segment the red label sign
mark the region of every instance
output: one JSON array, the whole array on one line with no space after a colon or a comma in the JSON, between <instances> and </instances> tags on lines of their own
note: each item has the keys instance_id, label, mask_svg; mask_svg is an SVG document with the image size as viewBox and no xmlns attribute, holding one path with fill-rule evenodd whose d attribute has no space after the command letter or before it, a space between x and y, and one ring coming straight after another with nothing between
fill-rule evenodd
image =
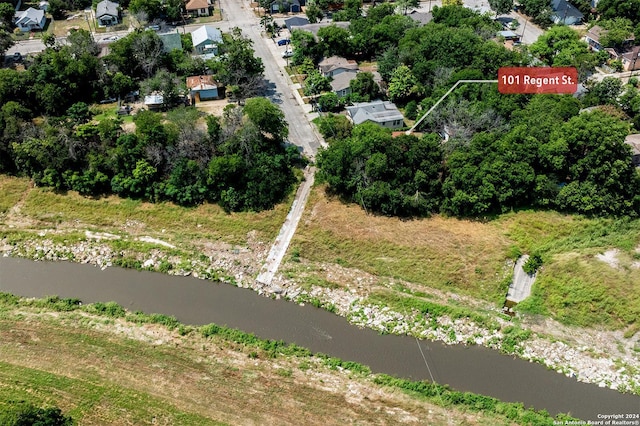
<instances>
[{"instance_id":1,"label":"red label sign","mask_svg":"<svg viewBox=\"0 0 640 426\"><path fill-rule=\"evenodd\" d=\"M501 67L498 72L498 89L500 93L507 94L534 94L538 93L547 94L568 94L576 92L578 83L578 74L576 68L572 67Z\"/></svg>"}]
</instances>

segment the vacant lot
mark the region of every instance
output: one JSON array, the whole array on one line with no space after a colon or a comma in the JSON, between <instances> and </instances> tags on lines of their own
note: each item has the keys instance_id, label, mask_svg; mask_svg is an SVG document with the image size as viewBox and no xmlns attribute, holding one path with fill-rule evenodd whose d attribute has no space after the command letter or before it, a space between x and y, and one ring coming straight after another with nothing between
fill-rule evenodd
<instances>
[{"instance_id":1,"label":"vacant lot","mask_svg":"<svg viewBox=\"0 0 640 426\"><path fill-rule=\"evenodd\" d=\"M330 263L359 270L378 278L377 282L381 284L390 279L403 280L411 284L411 289L437 289L481 299L500 307L504 300L511 272L511 260L519 253L540 253L545 261L534 287L534 297L522 306L529 311L550 314L565 323L583 325L603 324L613 328L627 327L640 320L640 272L637 261L640 255L636 249L640 243L640 221L623 219L593 219L550 212L520 211L484 221L462 220L437 216L426 219L406 220L370 215L358 206L327 197L323 187L316 187L291 246L290 256L316 265ZM619 248L620 266L615 268L595 257L612 248ZM326 265L316 268L319 272L316 280L326 280Z\"/></svg>"},{"instance_id":2,"label":"vacant lot","mask_svg":"<svg viewBox=\"0 0 640 426\"><path fill-rule=\"evenodd\" d=\"M37 228L78 229L96 229L111 232L124 232L134 235L140 234L158 236L174 244L188 243L196 239L220 240L230 244L242 244L247 242L247 234L253 231L258 239L269 242L275 238L288 211L290 202L280 204L271 210L258 213L226 213L216 205L206 204L193 208L187 208L168 203L159 203L155 204L112 196L97 198L83 197L74 192L58 193L45 188L29 188L28 180L1 176L0 181L0 228L7 219L7 211L22 198L20 213L23 220L38 223ZM19 222L20 217L12 217L13 222Z\"/></svg>"}]
</instances>

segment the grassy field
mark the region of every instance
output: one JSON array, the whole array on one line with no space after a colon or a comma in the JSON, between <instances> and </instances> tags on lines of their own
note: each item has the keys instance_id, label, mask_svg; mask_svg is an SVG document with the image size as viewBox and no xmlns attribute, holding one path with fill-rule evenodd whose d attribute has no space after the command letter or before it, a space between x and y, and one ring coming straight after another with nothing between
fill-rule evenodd
<instances>
[{"instance_id":1,"label":"grassy field","mask_svg":"<svg viewBox=\"0 0 640 426\"><path fill-rule=\"evenodd\" d=\"M522 305L522 309L534 313L549 314L565 323L587 326L601 324L611 328L623 328L640 322L640 271L632 264L640 259L637 249L640 243L640 221L624 219L593 219L550 212L521 211L503 215L488 221L473 221L437 216L427 219L406 220L368 215L358 206L345 204L324 194L324 187L315 187L291 247L296 251L297 262L334 263L347 268L356 268L377 277L380 282L391 279L408 281L418 288L449 291L487 301L497 307L503 304L511 273L511 260L519 253L541 253L544 263L535 286L533 297ZM594 256L613 248L619 249L620 266L616 269ZM326 279L321 267L314 280Z\"/></svg>"},{"instance_id":2,"label":"grassy field","mask_svg":"<svg viewBox=\"0 0 640 426\"><path fill-rule=\"evenodd\" d=\"M0 179L0 215L7 213L21 198L28 189L29 187L29 181L25 179L21 179L7 176L2 176Z\"/></svg>"},{"instance_id":3,"label":"grassy field","mask_svg":"<svg viewBox=\"0 0 640 426\"><path fill-rule=\"evenodd\" d=\"M168 203L159 203L155 204L112 196L97 199L79 196L75 191L62 194L41 188L29 189L20 212L27 219L37 222L40 228L60 227L64 229L69 227L96 229L107 232L115 232L126 231L134 234L139 233L156 236L162 236L163 240L173 243L189 242L195 239L220 240L230 244L246 244L248 232L257 231L256 237L269 243L275 238L286 216L292 199L278 205L274 209L258 213L236 213L228 214L216 205L206 204L193 208L187 208ZM27 180L1 176L0 181L0 226L2 222L2 213L6 211L25 195L28 184Z\"/></svg>"},{"instance_id":4,"label":"grassy field","mask_svg":"<svg viewBox=\"0 0 640 426\"><path fill-rule=\"evenodd\" d=\"M391 378L376 379L369 374L330 369L319 357L271 355L256 347L216 335L205 337L194 329L168 329L164 326L90 314L91 305L66 312L64 303L57 303L58 309L49 309L44 301L30 301L0 296L0 408L22 401L39 406L57 406L81 424L140 425L298 424L315 425L351 424L510 425L516 423L499 414L482 412L463 406L450 406L446 393L434 402L414 390L416 386L404 381L394 387L377 385L373 382L392 383ZM522 413L522 409L513 405L498 403L498 409L511 413ZM549 425L552 419L540 417Z\"/></svg>"}]
</instances>

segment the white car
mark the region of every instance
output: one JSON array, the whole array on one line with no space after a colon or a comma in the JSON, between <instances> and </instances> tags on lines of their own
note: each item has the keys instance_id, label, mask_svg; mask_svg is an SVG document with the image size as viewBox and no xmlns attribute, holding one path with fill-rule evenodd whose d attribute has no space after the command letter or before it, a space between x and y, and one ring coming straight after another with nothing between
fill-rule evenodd
<instances>
[{"instance_id":1,"label":"white car","mask_svg":"<svg viewBox=\"0 0 640 426\"><path fill-rule=\"evenodd\" d=\"M288 49L282 52L282 57L284 58L288 58L293 56L293 51L290 49Z\"/></svg>"},{"instance_id":2,"label":"white car","mask_svg":"<svg viewBox=\"0 0 640 426\"><path fill-rule=\"evenodd\" d=\"M120 38L119 37L115 35L113 36L103 38L103 41L116 41Z\"/></svg>"}]
</instances>

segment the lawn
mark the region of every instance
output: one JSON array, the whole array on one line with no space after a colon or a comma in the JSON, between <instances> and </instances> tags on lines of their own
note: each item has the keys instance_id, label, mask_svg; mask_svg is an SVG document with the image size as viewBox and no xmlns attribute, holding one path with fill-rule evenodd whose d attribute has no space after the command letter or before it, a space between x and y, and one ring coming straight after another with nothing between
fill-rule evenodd
<instances>
[{"instance_id":1,"label":"lawn","mask_svg":"<svg viewBox=\"0 0 640 426\"><path fill-rule=\"evenodd\" d=\"M49 27L49 31L57 37L67 37L70 31L76 29L81 29L89 31L89 22L83 11L74 11L69 13L67 19L56 20L52 20L51 24Z\"/></svg>"},{"instance_id":2,"label":"lawn","mask_svg":"<svg viewBox=\"0 0 640 426\"><path fill-rule=\"evenodd\" d=\"M489 302L498 308L502 306L509 280L514 253L540 253L545 262L540 272L531 298L522 304L522 309L529 312L548 314L566 324L589 325L601 324L611 328L624 328L640 321L640 272L633 262L640 260L640 220L618 219L594 219L551 212L522 211L506 214L489 221L460 220L436 215L425 219L404 220L367 214L359 206L326 197L323 187L315 187L291 247L297 250L298 259L318 264L326 262L357 269L377 277L379 282L390 279L404 280L424 289L437 289L469 296ZM612 248L619 249L620 265L617 269L594 257Z\"/></svg>"}]
</instances>

